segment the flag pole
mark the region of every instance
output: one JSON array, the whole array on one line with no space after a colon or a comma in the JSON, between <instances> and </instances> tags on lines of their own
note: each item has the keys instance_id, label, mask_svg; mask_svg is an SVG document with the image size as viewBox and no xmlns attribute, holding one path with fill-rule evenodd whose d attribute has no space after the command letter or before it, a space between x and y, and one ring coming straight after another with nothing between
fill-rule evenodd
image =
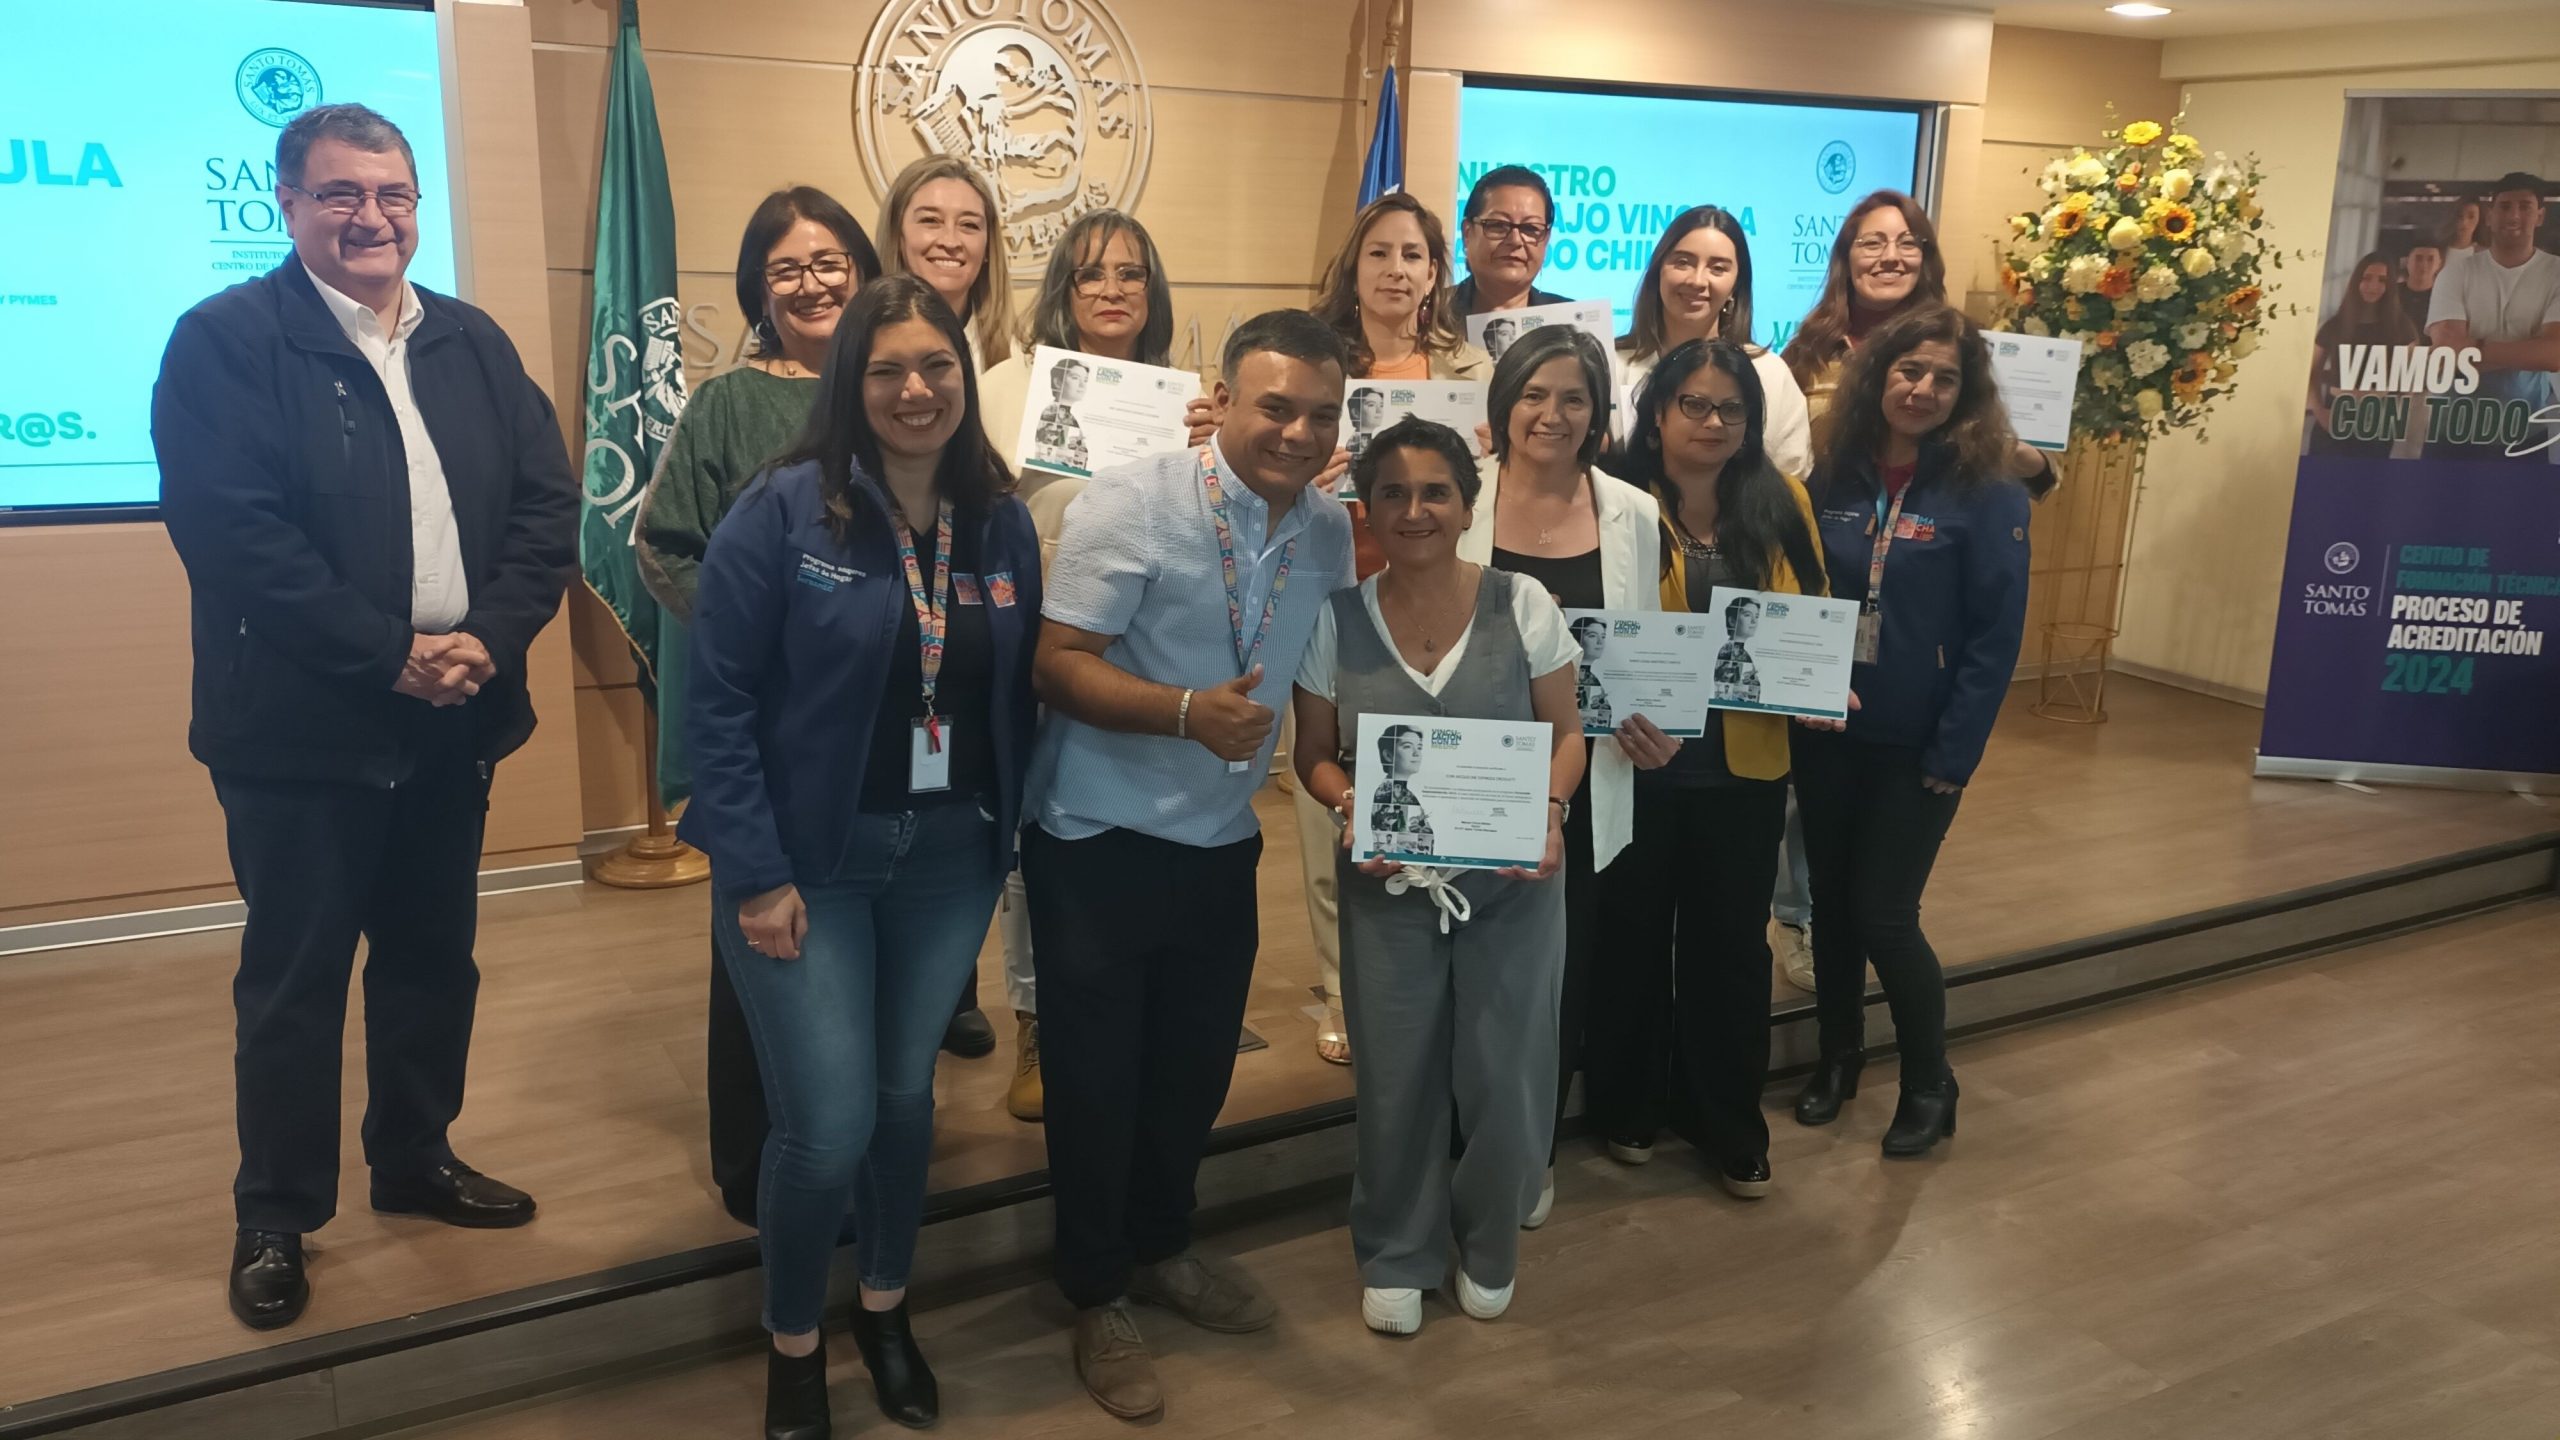
<instances>
[{"instance_id":1,"label":"flag pole","mask_svg":"<svg viewBox=\"0 0 2560 1440\"><path fill-rule=\"evenodd\" d=\"M655 778L658 752L658 720L655 706L645 706L643 791L646 805L645 830L618 849L590 860L587 872L591 880L618 888L641 889L676 888L707 880L710 869L708 856L676 839Z\"/></svg>"}]
</instances>

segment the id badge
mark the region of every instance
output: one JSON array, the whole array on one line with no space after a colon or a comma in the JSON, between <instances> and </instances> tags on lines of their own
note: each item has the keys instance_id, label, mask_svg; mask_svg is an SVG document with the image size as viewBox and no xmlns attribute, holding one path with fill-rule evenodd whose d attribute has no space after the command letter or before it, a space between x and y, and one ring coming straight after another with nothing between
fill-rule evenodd
<instances>
[{"instance_id":1,"label":"id badge","mask_svg":"<svg viewBox=\"0 0 2560 1440\"><path fill-rule=\"evenodd\" d=\"M1234 761L1227 763L1227 771L1231 774L1248 774L1252 768L1252 761Z\"/></svg>"},{"instance_id":2,"label":"id badge","mask_svg":"<svg viewBox=\"0 0 2560 1440\"><path fill-rule=\"evenodd\" d=\"M1872 664L1877 662L1880 644L1880 612L1873 609L1862 609L1857 618L1854 642L1854 659L1855 663Z\"/></svg>"},{"instance_id":3,"label":"id badge","mask_svg":"<svg viewBox=\"0 0 2560 1440\"><path fill-rule=\"evenodd\" d=\"M949 789L953 731L953 722L947 717L941 717L939 725L940 745L936 747L923 719L911 721L910 791L914 793L937 792Z\"/></svg>"}]
</instances>

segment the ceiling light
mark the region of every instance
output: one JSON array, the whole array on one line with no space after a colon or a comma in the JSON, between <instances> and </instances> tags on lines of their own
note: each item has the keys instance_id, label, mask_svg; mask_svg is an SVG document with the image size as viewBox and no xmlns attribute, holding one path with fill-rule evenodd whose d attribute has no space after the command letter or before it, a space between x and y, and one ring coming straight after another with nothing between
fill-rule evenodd
<instances>
[{"instance_id":1,"label":"ceiling light","mask_svg":"<svg viewBox=\"0 0 2560 1440\"><path fill-rule=\"evenodd\" d=\"M2156 18L2172 13L2171 7L2137 0L2128 0L2128 3L2120 3L2107 6L2108 13L2131 18Z\"/></svg>"}]
</instances>

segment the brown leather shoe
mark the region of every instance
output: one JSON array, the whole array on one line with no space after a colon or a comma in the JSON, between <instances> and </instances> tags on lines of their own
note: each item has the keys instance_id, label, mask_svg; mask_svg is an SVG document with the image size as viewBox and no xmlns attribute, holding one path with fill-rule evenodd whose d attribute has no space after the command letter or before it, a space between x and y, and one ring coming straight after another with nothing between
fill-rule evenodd
<instances>
[{"instance_id":1,"label":"brown leather shoe","mask_svg":"<svg viewBox=\"0 0 2560 1440\"><path fill-rule=\"evenodd\" d=\"M1276 1306L1256 1282L1232 1260L1188 1250L1167 1260L1134 1268L1127 1287L1130 1298L1164 1307L1199 1328L1224 1333L1248 1333L1268 1328L1276 1319Z\"/></svg>"},{"instance_id":2,"label":"brown leather shoe","mask_svg":"<svg viewBox=\"0 0 2560 1440\"><path fill-rule=\"evenodd\" d=\"M1007 1093L1007 1109L1014 1118L1029 1123L1041 1122L1044 1116L1045 1096L1040 1062L1039 1025L1037 1016L1017 1010L1017 1067Z\"/></svg>"},{"instance_id":3,"label":"brown leather shoe","mask_svg":"<svg viewBox=\"0 0 2560 1440\"><path fill-rule=\"evenodd\" d=\"M1124 1300L1080 1310L1075 1315L1074 1353L1077 1372L1089 1394L1105 1411L1124 1419L1144 1418L1162 1411L1163 1397L1151 1356Z\"/></svg>"}]
</instances>

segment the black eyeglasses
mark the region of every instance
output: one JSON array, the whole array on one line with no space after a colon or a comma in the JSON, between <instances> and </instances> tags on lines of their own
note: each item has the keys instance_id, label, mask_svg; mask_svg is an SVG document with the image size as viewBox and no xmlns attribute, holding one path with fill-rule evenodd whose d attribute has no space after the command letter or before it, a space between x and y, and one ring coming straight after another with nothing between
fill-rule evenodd
<instances>
[{"instance_id":1,"label":"black eyeglasses","mask_svg":"<svg viewBox=\"0 0 2560 1440\"><path fill-rule=\"evenodd\" d=\"M285 182L281 187L304 195L329 213L344 218L352 217L362 211L367 200L371 199L385 217L404 217L415 214L420 202L419 193L411 188L395 186L372 190L350 184L324 186L316 191Z\"/></svg>"},{"instance_id":2,"label":"black eyeglasses","mask_svg":"<svg viewBox=\"0 0 2560 1440\"><path fill-rule=\"evenodd\" d=\"M850 278L852 271L851 257L843 252L822 252L805 263L787 260L772 263L765 268L764 275L768 288L777 294L793 294L803 289L807 277L814 276L822 288L842 285Z\"/></svg>"},{"instance_id":3,"label":"black eyeglasses","mask_svg":"<svg viewBox=\"0 0 2560 1440\"><path fill-rule=\"evenodd\" d=\"M1532 246L1543 245L1551 233L1551 225L1535 221L1517 222L1498 216L1480 216L1468 222L1476 227L1490 241L1496 244L1506 243L1516 234L1524 242Z\"/></svg>"},{"instance_id":4,"label":"black eyeglasses","mask_svg":"<svg viewBox=\"0 0 2560 1440\"><path fill-rule=\"evenodd\" d=\"M1092 294L1101 292L1110 280L1127 289L1142 289L1149 283L1151 271L1145 266L1131 264L1112 267L1097 265L1078 266L1072 273L1073 286L1079 293Z\"/></svg>"},{"instance_id":5,"label":"black eyeglasses","mask_svg":"<svg viewBox=\"0 0 2560 1440\"><path fill-rule=\"evenodd\" d=\"M1748 409L1744 401L1736 399L1719 402L1700 394L1685 393L1677 395L1675 402L1680 412L1692 422L1703 423L1712 416L1726 427L1739 427L1747 423Z\"/></svg>"}]
</instances>

